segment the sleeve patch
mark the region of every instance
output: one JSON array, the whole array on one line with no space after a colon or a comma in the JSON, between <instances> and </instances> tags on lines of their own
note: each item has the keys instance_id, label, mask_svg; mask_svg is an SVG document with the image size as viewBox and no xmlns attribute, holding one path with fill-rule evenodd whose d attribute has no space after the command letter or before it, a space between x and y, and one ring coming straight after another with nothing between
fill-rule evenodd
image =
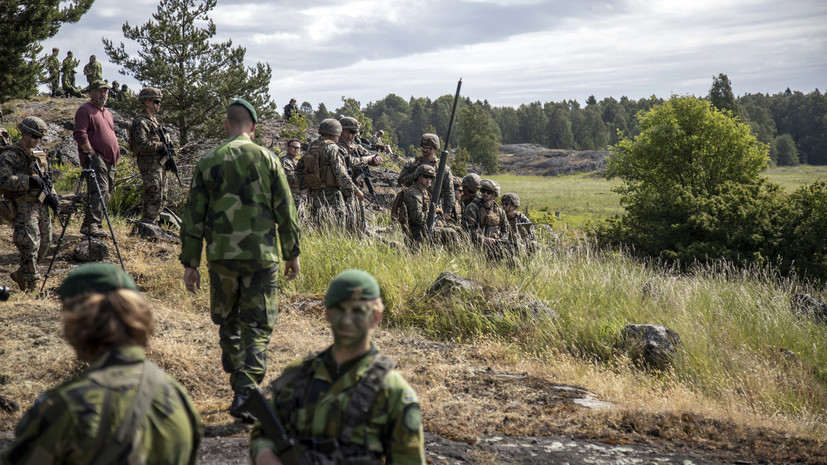
<instances>
[{"instance_id":1,"label":"sleeve patch","mask_svg":"<svg viewBox=\"0 0 827 465\"><path fill-rule=\"evenodd\" d=\"M405 407L403 415L403 421L404 425L408 430L412 432L416 432L420 431L421 427L421 415L419 405L415 403L412 403Z\"/></svg>"}]
</instances>

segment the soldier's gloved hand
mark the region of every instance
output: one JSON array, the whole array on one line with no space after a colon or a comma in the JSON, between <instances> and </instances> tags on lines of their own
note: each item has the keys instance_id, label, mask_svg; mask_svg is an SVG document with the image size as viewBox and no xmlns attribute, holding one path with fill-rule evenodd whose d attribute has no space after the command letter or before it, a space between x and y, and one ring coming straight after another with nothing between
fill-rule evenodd
<instances>
[{"instance_id":1,"label":"soldier's gloved hand","mask_svg":"<svg viewBox=\"0 0 827 465\"><path fill-rule=\"evenodd\" d=\"M40 177L34 176L30 176L29 179L29 187L30 189L34 189L36 188L42 191L45 187L44 181Z\"/></svg>"},{"instance_id":2,"label":"soldier's gloved hand","mask_svg":"<svg viewBox=\"0 0 827 465\"><path fill-rule=\"evenodd\" d=\"M47 196L45 200L45 204L55 212L59 211L60 204L60 200L56 194L52 193Z\"/></svg>"}]
</instances>

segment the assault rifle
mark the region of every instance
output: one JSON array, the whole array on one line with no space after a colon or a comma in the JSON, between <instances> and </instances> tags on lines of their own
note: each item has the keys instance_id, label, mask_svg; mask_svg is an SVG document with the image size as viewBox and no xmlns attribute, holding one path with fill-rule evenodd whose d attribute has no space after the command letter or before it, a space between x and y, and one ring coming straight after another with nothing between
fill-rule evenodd
<instances>
[{"instance_id":1,"label":"assault rifle","mask_svg":"<svg viewBox=\"0 0 827 465\"><path fill-rule=\"evenodd\" d=\"M33 171L43 180L44 188L40 195L40 200L46 204L51 209L61 225L62 225L59 214L59 209L60 203L57 195L53 193L53 184L49 173L44 173L38 163L36 161L32 163Z\"/></svg>"},{"instance_id":2,"label":"assault rifle","mask_svg":"<svg viewBox=\"0 0 827 465\"><path fill-rule=\"evenodd\" d=\"M160 125L156 130L156 132L162 141L164 157L158 163L163 166L165 171L172 172L176 177L179 186L183 187L179 174L179 170L175 159L176 153L167 129Z\"/></svg>"},{"instance_id":3,"label":"assault rifle","mask_svg":"<svg viewBox=\"0 0 827 465\"><path fill-rule=\"evenodd\" d=\"M358 168L353 169L354 173L353 180L356 181L360 176L364 180L365 184L370 195L370 201L375 204L376 202L376 194L374 186L371 179L371 173L369 168L366 164Z\"/></svg>"},{"instance_id":4,"label":"assault rifle","mask_svg":"<svg viewBox=\"0 0 827 465\"><path fill-rule=\"evenodd\" d=\"M274 441L277 450L275 451L281 462L285 465L311 465L304 447L293 438L288 435L283 425L277 415L270 407L266 399L259 389L252 389L245 403L240 406L240 409L251 414L260 422L262 430L267 438Z\"/></svg>"}]
</instances>

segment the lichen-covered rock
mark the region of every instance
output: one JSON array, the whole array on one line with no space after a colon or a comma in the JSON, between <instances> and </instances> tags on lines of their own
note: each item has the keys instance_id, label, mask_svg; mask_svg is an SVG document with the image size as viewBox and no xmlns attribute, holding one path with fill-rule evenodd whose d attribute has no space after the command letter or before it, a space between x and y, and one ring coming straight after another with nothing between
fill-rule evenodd
<instances>
[{"instance_id":1,"label":"lichen-covered rock","mask_svg":"<svg viewBox=\"0 0 827 465\"><path fill-rule=\"evenodd\" d=\"M664 369L671 365L673 359L677 356L680 345L680 338L677 333L661 325L641 324L631 324L625 326L618 341L618 346L625 351L632 360L642 363L650 368L659 369Z\"/></svg>"},{"instance_id":2,"label":"lichen-covered rock","mask_svg":"<svg viewBox=\"0 0 827 465\"><path fill-rule=\"evenodd\" d=\"M106 243L99 239L91 237L84 237L77 245L74 252L74 260L81 261L87 262L92 261L101 261L105 259L109 256L109 247Z\"/></svg>"}]
</instances>

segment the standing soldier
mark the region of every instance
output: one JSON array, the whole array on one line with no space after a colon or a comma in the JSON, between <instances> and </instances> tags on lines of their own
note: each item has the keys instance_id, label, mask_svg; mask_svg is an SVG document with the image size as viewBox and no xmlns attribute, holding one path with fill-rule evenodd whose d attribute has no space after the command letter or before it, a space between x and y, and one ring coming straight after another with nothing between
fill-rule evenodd
<instances>
[{"instance_id":1,"label":"standing soldier","mask_svg":"<svg viewBox=\"0 0 827 465\"><path fill-rule=\"evenodd\" d=\"M249 422L251 417L240 409L252 388L257 388L265 376L267 365L267 350L278 313L277 298L278 250L285 261L285 275L288 280L294 279L300 271L299 229L294 205L284 173L278 160L272 152L252 142L257 122L257 112L247 100L237 99L228 107L224 126L229 138L206 153L196 165L184 213L180 235L182 244L180 260L184 267L184 282L187 290L194 293L200 286L199 266L205 241L210 283L210 303L212 320L219 328L222 367L229 375L234 395L229 414Z\"/></svg>"},{"instance_id":2,"label":"standing soldier","mask_svg":"<svg viewBox=\"0 0 827 465\"><path fill-rule=\"evenodd\" d=\"M102 72L102 68L101 63L97 61L95 55L91 55L89 63L86 64L83 69L83 72L86 77L88 85L95 81L103 79Z\"/></svg>"},{"instance_id":3,"label":"standing soldier","mask_svg":"<svg viewBox=\"0 0 827 465\"><path fill-rule=\"evenodd\" d=\"M407 213L407 226L409 238L414 245L419 244L424 237L428 235L428 229L427 219L431 197L430 191L435 175L435 171L432 165L425 164L418 166L413 176L415 180L414 184L406 189L404 200Z\"/></svg>"},{"instance_id":4,"label":"standing soldier","mask_svg":"<svg viewBox=\"0 0 827 465\"><path fill-rule=\"evenodd\" d=\"M76 68L79 64L78 60L74 59L72 51L68 51L66 56L62 63L61 70L62 74L61 83L65 96L83 97L83 93L76 87L75 82Z\"/></svg>"},{"instance_id":5,"label":"standing soldier","mask_svg":"<svg viewBox=\"0 0 827 465\"><path fill-rule=\"evenodd\" d=\"M376 154L372 154L360 144L356 143L355 140L360 131L361 123L354 117L343 117L339 121L342 126L342 132L337 143L347 155L345 159L347 170L352 179L356 180L357 187L362 188L362 181L359 177L362 168L367 165L378 165L382 163L382 158ZM350 221L349 227L355 232L362 233L367 233L367 219L364 212L364 203L353 196L345 199Z\"/></svg>"},{"instance_id":6,"label":"standing soldier","mask_svg":"<svg viewBox=\"0 0 827 465\"><path fill-rule=\"evenodd\" d=\"M405 164L401 171L398 179L399 185L404 187L411 186L415 181L414 173L419 165L426 164L433 166L436 171L439 160L436 155L440 147L440 141L436 134L427 133L422 136L420 144L421 156L417 157ZM440 194L439 205L444 213L451 210L454 203L454 199L452 187L452 176L450 168L446 165Z\"/></svg>"},{"instance_id":7,"label":"standing soldier","mask_svg":"<svg viewBox=\"0 0 827 465\"><path fill-rule=\"evenodd\" d=\"M289 365L275 382L271 406L284 425L287 434L307 449L304 463L325 464L362 464L425 465L424 440L419 402L414 391L398 371L394 370L395 363L391 358L381 354L372 341L373 332L379 326L384 308L378 283L374 277L362 270L347 270L336 276L330 284L324 298L327 319L333 334L333 344L322 352ZM251 459L255 465L280 464L274 441L264 435L258 423L251 433Z\"/></svg>"},{"instance_id":8,"label":"standing soldier","mask_svg":"<svg viewBox=\"0 0 827 465\"><path fill-rule=\"evenodd\" d=\"M47 56L45 60L46 68L49 74L48 81L50 88L50 97L58 97L62 95L60 87L60 77L61 65L58 57L59 49L53 47L51 55Z\"/></svg>"},{"instance_id":9,"label":"standing soldier","mask_svg":"<svg viewBox=\"0 0 827 465\"><path fill-rule=\"evenodd\" d=\"M481 196L470 203L463 213L462 226L468 232L475 243L486 246L489 250L493 251L497 244L510 239L510 229L505 212L496 204L495 199L500 195L500 186L492 180L486 179L481 181L480 192Z\"/></svg>"},{"instance_id":10,"label":"standing soldier","mask_svg":"<svg viewBox=\"0 0 827 465\"><path fill-rule=\"evenodd\" d=\"M301 142L297 139L290 139L287 143L286 148L287 154L281 157L280 161L293 197L300 223L304 221L306 217L305 207L306 201L306 196L305 191L301 189L296 170L298 159L301 154Z\"/></svg>"},{"instance_id":11,"label":"standing soldier","mask_svg":"<svg viewBox=\"0 0 827 465\"><path fill-rule=\"evenodd\" d=\"M342 132L342 126L337 120L328 118L320 122L319 131L320 137L311 143L307 155L300 159L296 170L301 187L308 187L308 201L310 205L309 213L311 220L319 224L327 222L341 226L347 225L348 219L348 211L344 199L354 196L361 201L364 197L363 193L353 182L347 171L345 158L347 154L336 144Z\"/></svg>"},{"instance_id":12,"label":"standing soldier","mask_svg":"<svg viewBox=\"0 0 827 465\"><path fill-rule=\"evenodd\" d=\"M163 206L165 182L164 170L160 162L164 156L164 146L161 137L160 125L155 117L160 109L163 95L161 91L156 88L148 87L141 90L138 97L143 112L134 118L131 125L129 135L129 149L135 156L142 180L142 210L141 223L157 224Z\"/></svg>"},{"instance_id":13,"label":"standing soldier","mask_svg":"<svg viewBox=\"0 0 827 465\"><path fill-rule=\"evenodd\" d=\"M46 131L46 123L38 117L25 117L18 126L22 137L16 144L6 147L0 154L0 188L14 212L13 218L8 218L13 227L13 241L20 254L20 267L9 275L22 291L32 291L36 289L40 276L37 269L37 261L45 256L51 244L51 219L49 208L58 209L59 201L54 191L46 187L47 181L38 174L48 173L48 165L45 153L41 150L36 150Z\"/></svg>"}]
</instances>

